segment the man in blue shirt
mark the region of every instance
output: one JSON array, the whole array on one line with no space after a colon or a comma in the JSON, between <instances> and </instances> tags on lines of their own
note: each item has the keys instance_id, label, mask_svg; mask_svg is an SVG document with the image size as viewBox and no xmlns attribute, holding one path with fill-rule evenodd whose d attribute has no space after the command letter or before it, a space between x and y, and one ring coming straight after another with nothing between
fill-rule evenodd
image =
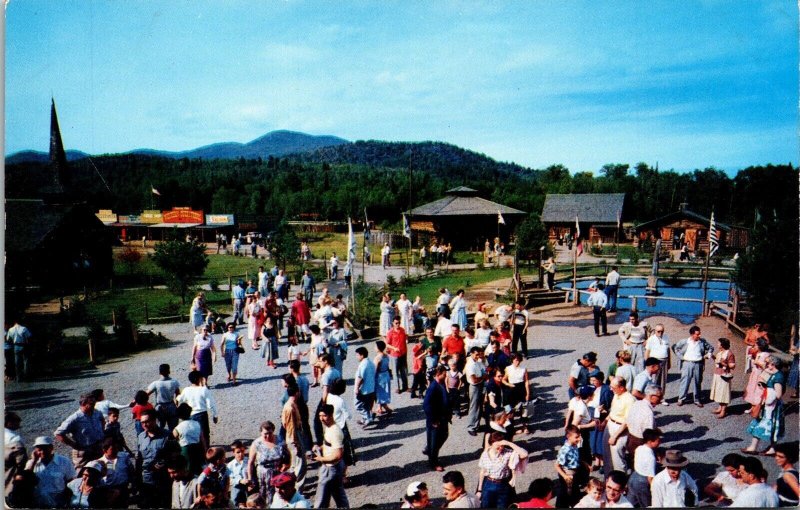
<instances>
[{"instance_id":1,"label":"man in blue shirt","mask_svg":"<svg viewBox=\"0 0 800 510\"><path fill-rule=\"evenodd\" d=\"M8 343L13 350L15 375L17 382L21 381L26 378L28 373L29 351L29 342L31 335L30 331L24 326L20 325L18 321L15 321L13 326L7 331L6 338Z\"/></svg>"},{"instance_id":2,"label":"man in blue shirt","mask_svg":"<svg viewBox=\"0 0 800 510\"><path fill-rule=\"evenodd\" d=\"M233 323L241 325L244 321L243 307L244 305L245 296L244 281L239 280L238 284L233 287L231 295L233 308L234 312L233 317Z\"/></svg>"},{"instance_id":3,"label":"man in blue shirt","mask_svg":"<svg viewBox=\"0 0 800 510\"><path fill-rule=\"evenodd\" d=\"M171 492L170 488L171 483L166 466L166 460L170 452L176 450L175 445L166 431L158 426L156 410L148 409L141 413L140 422L144 430L137 438L136 465L136 472L141 482L139 491L140 497L139 508L168 508L170 504Z\"/></svg>"},{"instance_id":4,"label":"man in blue shirt","mask_svg":"<svg viewBox=\"0 0 800 510\"><path fill-rule=\"evenodd\" d=\"M314 292L316 291L315 281L309 270L305 269L301 281L301 285L306 303L310 308L312 301Z\"/></svg>"},{"instance_id":5,"label":"man in blue shirt","mask_svg":"<svg viewBox=\"0 0 800 510\"><path fill-rule=\"evenodd\" d=\"M57 439L73 449L72 458L76 468L80 469L88 462L99 458L103 455L102 448L102 442L104 438L104 423L102 414L94 409L96 401L93 395L85 394L80 397L79 404L81 408L64 420L54 433Z\"/></svg>"},{"instance_id":6,"label":"man in blue shirt","mask_svg":"<svg viewBox=\"0 0 800 510\"><path fill-rule=\"evenodd\" d=\"M356 409L363 417L357 422L364 427L368 425L372 422L373 418L371 411L375 400L375 389L376 368L373 362L368 358L368 349L362 346L355 350L359 363L355 379Z\"/></svg>"}]
</instances>

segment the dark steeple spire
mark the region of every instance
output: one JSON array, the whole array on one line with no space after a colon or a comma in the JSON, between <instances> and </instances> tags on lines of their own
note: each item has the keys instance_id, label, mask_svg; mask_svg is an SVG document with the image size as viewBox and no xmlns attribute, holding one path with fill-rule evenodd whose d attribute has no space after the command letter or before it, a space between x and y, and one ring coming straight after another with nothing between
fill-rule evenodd
<instances>
[{"instance_id":1,"label":"dark steeple spire","mask_svg":"<svg viewBox=\"0 0 800 510\"><path fill-rule=\"evenodd\" d=\"M69 185L69 176L66 157L61 136L55 104L54 99L51 97L51 119L49 156L53 181L53 191L63 193Z\"/></svg>"}]
</instances>

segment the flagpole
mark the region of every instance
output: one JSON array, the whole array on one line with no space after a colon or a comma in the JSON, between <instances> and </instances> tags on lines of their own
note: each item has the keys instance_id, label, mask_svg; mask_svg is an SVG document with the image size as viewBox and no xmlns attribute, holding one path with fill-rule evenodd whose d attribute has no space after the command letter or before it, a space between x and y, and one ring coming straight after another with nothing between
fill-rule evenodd
<instances>
[{"instance_id":1,"label":"flagpole","mask_svg":"<svg viewBox=\"0 0 800 510\"><path fill-rule=\"evenodd\" d=\"M714 219L714 214L712 209L711 219L707 236L708 240L708 248L706 254L705 266L703 278L702 316L707 316L707 298L708 276L709 266L712 247L712 232L715 228Z\"/></svg>"}]
</instances>

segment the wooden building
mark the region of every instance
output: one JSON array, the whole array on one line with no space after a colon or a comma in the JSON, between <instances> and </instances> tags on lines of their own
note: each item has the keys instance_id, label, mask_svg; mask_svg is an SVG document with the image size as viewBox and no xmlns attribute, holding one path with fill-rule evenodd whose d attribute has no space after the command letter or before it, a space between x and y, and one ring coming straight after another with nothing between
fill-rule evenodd
<instances>
[{"instance_id":1,"label":"wooden building","mask_svg":"<svg viewBox=\"0 0 800 510\"><path fill-rule=\"evenodd\" d=\"M575 235L576 227L576 219L580 226L581 237L593 244L597 244L600 240L604 243L612 243L622 241L622 221L625 193L615 193L613 194L550 194L546 196L541 218L548 232L549 241L554 242L566 234Z\"/></svg>"},{"instance_id":2,"label":"wooden building","mask_svg":"<svg viewBox=\"0 0 800 510\"><path fill-rule=\"evenodd\" d=\"M661 238L665 245L673 249L680 249L679 241L682 235L690 251L702 250L707 253L709 245L708 234L711 219L687 209L683 203L679 210L661 217L642 224L636 227L636 239L641 241L651 238ZM749 244L749 231L746 227L734 226L715 221L720 243L720 248L743 249Z\"/></svg>"},{"instance_id":3,"label":"wooden building","mask_svg":"<svg viewBox=\"0 0 800 510\"><path fill-rule=\"evenodd\" d=\"M429 244L434 240L445 243L451 243L454 249L478 249L482 251L486 240L492 240L499 236L502 242L508 243L516 226L528 213L477 196L477 190L462 186L448 190L444 198L420 206L406 212L414 238L415 246L419 243ZM500 215L505 223L500 223Z\"/></svg>"}]
</instances>

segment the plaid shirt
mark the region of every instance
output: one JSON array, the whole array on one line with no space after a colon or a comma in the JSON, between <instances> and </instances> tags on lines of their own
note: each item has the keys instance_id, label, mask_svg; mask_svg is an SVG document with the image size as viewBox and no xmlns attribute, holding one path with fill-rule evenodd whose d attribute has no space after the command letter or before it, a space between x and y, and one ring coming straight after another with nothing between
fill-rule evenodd
<instances>
[{"instance_id":1,"label":"plaid shirt","mask_svg":"<svg viewBox=\"0 0 800 510\"><path fill-rule=\"evenodd\" d=\"M499 480L509 478L512 474L509 465L514 455L517 455L513 450L506 448L495 458L492 458L489 454L489 450L484 451L481 456L479 462L479 467L485 470L488 477Z\"/></svg>"},{"instance_id":2,"label":"plaid shirt","mask_svg":"<svg viewBox=\"0 0 800 510\"><path fill-rule=\"evenodd\" d=\"M557 458L557 463L566 469L577 469L580 464L580 460L579 451L577 447L571 445L565 441L564 445L560 448Z\"/></svg>"}]
</instances>

